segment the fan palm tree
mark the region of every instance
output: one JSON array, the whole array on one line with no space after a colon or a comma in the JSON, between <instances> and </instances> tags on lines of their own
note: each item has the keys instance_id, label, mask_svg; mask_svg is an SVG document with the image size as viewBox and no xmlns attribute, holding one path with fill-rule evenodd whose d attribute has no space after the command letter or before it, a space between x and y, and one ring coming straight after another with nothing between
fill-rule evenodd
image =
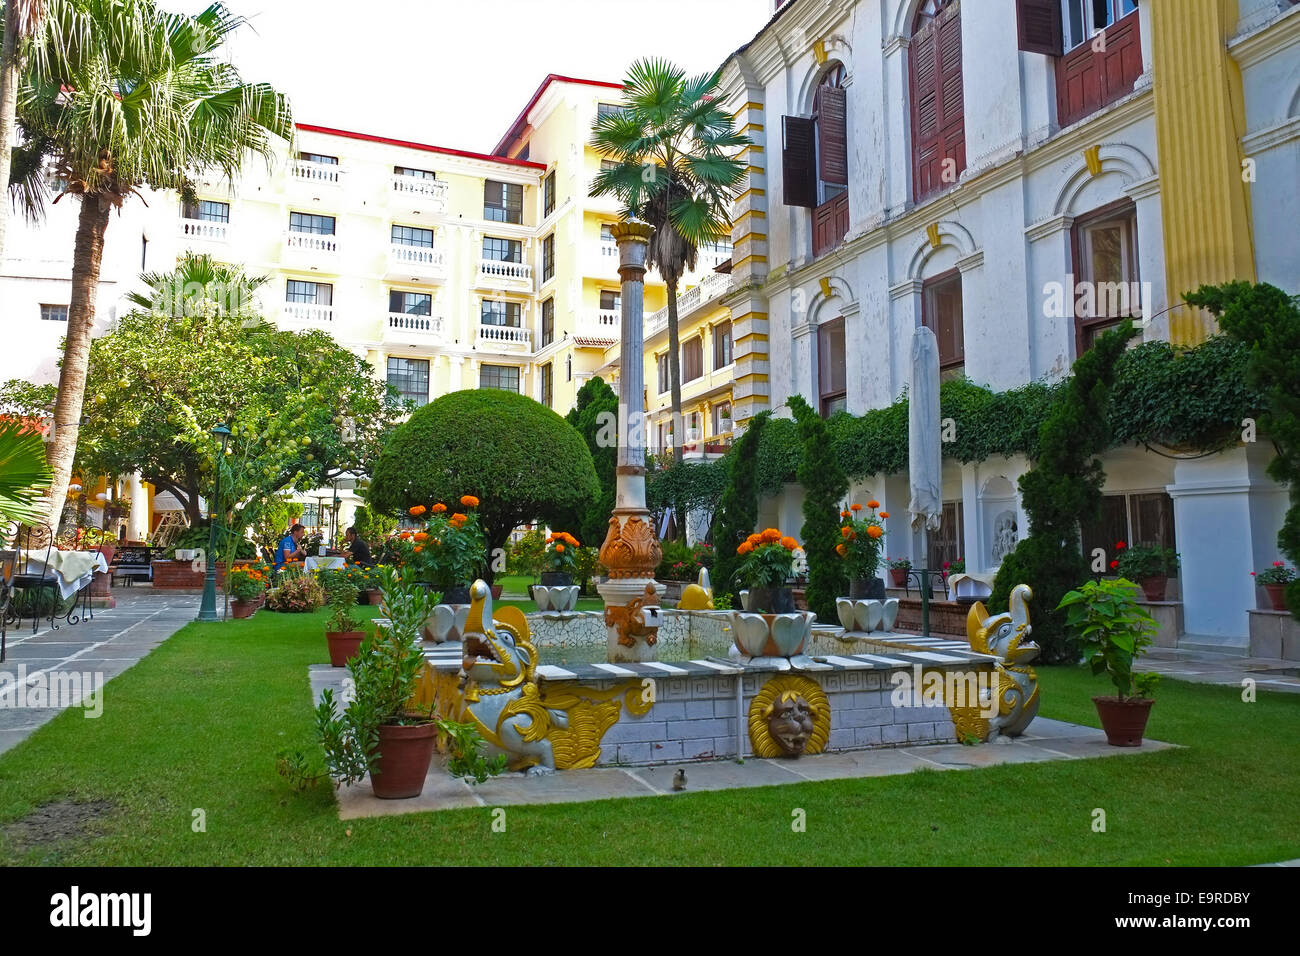
<instances>
[{"instance_id":1,"label":"fan palm tree","mask_svg":"<svg viewBox=\"0 0 1300 956\"><path fill-rule=\"evenodd\" d=\"M49 20L28 61L18 109L28 172L38 168L34 154L53 164L53 174L65 186L58 200L72 194L81 202L72 269L72 292L56 403L54 433L46 451L53 471L49 508L57 515L69 484L82 412L89 350L104 241L111 214L142 187L177 190L183 198L193 199L192 174L214 168L233 180L250 150L272 161L274 138L293 139L293 121L286 99L267 84L245 84L233 66L214 57L228 35L245 23L216 2L195 17L160 12L151 0L58 0L49 11Z\"/></svg>"},{"instance_id":2,"label":"fan palm tree","mask_svg":"<svg viewBox=\"0 0 1300 956\"><path fill-rule=\"evenodd\" d=\"M44 444L39 433L28 425L12 421L0 421L0 532L7 532L15 523L38 524L46 513L41 497L51 481L51 473L45 458Z\"/></svg>"},{"instance_id":3,"label":"fan palm tree","mask_svg":"<svg viewBox=\"0 0 1300 956\"><path fill-rule=\"evenodd\" d=\"M621 203L624 218L637 217L653 227L646 264L657 269L668 288L669 357L673 416L674 458L682 460L681 396L677 288L682 276L696 267L698 246L730 237L730 213L735 191L745 175L745 164L735 155L752 141L734 131L732 119L717 98L721 71L688 78L683 70L662 59L642 59L633 64L624 83L622 110L599 117L593 131L592 148L613 161L612 167L601 172L593 182L592 195L613 195Z\"/></svg>"},{"instance_id":4,"label":"fan palm tree","mask_svg":"<svg viewBox=\"0 0 1300 956\"><path fill-rule=\"evenodd\" d=\"M0 53L0 263L4 256L6 229L10 205L8 194L11 166L11 151L9 147L13 138L17 97L24 44L30 41L40 29L46 13L47 0L7 0L2 14L4 22L3 47Z\"/></svg>"}]
</instances>

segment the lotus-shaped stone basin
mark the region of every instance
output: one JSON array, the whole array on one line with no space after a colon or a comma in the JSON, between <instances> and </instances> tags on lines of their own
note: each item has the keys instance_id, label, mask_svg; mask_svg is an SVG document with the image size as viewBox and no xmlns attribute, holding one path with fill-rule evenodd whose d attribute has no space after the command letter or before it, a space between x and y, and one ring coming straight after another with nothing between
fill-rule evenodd
<instances>
[{"instance_id":1,"label":"lotus-shaped stone basin","mask_svg":"<svg viewBox=\"0 0 1300 956\"><path fill-rule=\"evenodd\" d=\"M579 586L554 586L534 585L532 589L532 596L540 611L564 612L573 610L576 606L580 590Z\"/></svg>"},{"instance_id":2,"label":"lotus-shaped stone basin","mask_svg":"<svg viewBox=\"0 0 1300 956\"><path fill-rule=\"evenodd\" d=\"M425 639L437 643L461 641L467 621L471 605L467 604L441 604L434 607L433 611L426 620L424 625Z\"/></svg>"},{"instance_id":3,"label":"lotus-shaped stone basin","mask_svg":"<svg viewBox=\"0 0 1300 956\"><path fill-rule=\"evenodd\" d=\"M786 614L759 614L732 610L730 617L733 639L736 647L744 655L751 657L771 656L788 657L801 653L811 633L811 627L816 616L814 612L804 611Z\"/></svg>"},{"instance_id":4,"label":"lotus-shaped stone basin","mask_svg":"<svg viewBox=\"0 0 1300 956\"><path fill-rule=\"evenodd\" d=\"M878 629L891 632L899 613L899 603L897 599L889 599L883 602L876 600L856 600L841 598L836 601L837 614L841 624L847 631L873 632Z\"/></svg>"}]
</instances>

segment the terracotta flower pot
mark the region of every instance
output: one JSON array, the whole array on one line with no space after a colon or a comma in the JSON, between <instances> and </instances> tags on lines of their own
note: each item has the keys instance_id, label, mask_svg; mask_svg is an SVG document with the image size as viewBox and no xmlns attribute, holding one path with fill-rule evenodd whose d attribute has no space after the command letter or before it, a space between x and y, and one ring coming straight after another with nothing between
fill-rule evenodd
<instances>
[{"instance_id":1,"label":"terracotta flower pot","mask_svg":"<svg viewBox=\"0 0 1300 956\"><path fill-rule=\"evenodd\" d=\"M382 591L378 588L368 588L363 592L369 605L378 606L382 603Z\"/></svg>"},{"instance_id":2,"label":"terracotta flower pot","mask_svg":"<svg viewBox=\"0 0 1300 956\"><path fill-rule=\"evenodd\" d=\"M436 743L437 727L433 723L413 726L380 725L379 730L379 742L371 775L371 786L376 797L383 799L399 799L419 796L422 792Z\"/></svg>"},{"instance_id":3,"label":"terracotta flower pot","mask_svg":"<svg viewBox=\"0 0 1300 956\"><path fill-rule=\"evenodd\" d=\"M492 585L490 588L490 592L493 600L500 600L503 592L503 585Z\"/></svg>"},{"instance_id":4,"label":"terracotta flower pot","mask_svg":"<svg viewBox=\"0 0 1300 956\"><path fill-rule=\"evenodd\" d=\"M908 574L910 569L906 568L890 568L889 571L893 586L897 588L902 588L906 586Z\"/></svg>"},{"instance_id":5,"label":"terracotta flower pot","mask_svg":"<svg viewBox=\"0 0 1300 956\"><path fill-rule=\"evenodd\" d=\"M260 606L256 599L248 600L235 599L231 601L231 613L233 618L240 619L251 617Z\"/></svg>"},{"instance_id":6,"label":"terracotta flower pot","mask_svg":"<svg viewBox=\"0 0 1300 956\"><path fill-rule=\"evenodd\" d=\"M1114 746L1135 747L1140 746L1153 702L1150 698L1126 698L1122 700L1116 697L1097 696L1093 698L1108 744Z\"/></svg>"},{"instance_id":7,"label":"terracotta flower pot","mask_svg":"<svg viewBox=\"0 0 1300 956\"><path fill-rule=\"evenodd\" d=\"M1155 602L1164 601L1168 579L1167 575L1158 575L1142 579L1139 583L1148 601Z\"/></svg>"},{"instance_id":8,"label":"terracotta flower pot","mask_svg":"<svg viewBox=\"0 0 1300 956\"><path fill-rule=\"evenodd\" d=\"M363 631L331 632L326 632L331 665L335 667L344 667L350 659L356 655L365 635Z\"/></svg>"},{"instance_id":9,"label":"terracotta flower pot","mask_svg":"<svg viewBox=\"0 0 1300 956\"><path fill-rule=\"evenodd\" d=\"M1268 594L1273 610L1278 611L1286 611L1289 609L1285 593L1286 584L1266 584L1264 587Z\"/></svg>"}]
</instances>

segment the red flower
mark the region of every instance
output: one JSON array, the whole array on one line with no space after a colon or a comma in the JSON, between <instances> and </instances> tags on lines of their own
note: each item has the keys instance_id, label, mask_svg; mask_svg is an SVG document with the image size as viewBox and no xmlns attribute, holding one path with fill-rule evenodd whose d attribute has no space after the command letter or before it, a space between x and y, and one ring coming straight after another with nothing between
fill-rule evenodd
<instances>
[{"instance_id":1,"label":"red flower","mask_svg":"<svg viewBox=\"0 0 1300 956\"><path fill-rule=\"evenodd\" d=\"M1256 576L1256 572L1251 571L1250 574L1252 576Z\"/></svg>"},{"instance_id":2,"label":"red flower","mask_svg":"<svg viewBox=\"0 0 1300 956\"><path fill-rule=\"evenodd\" d=\"M1277 561L1273 562L1273 567L1281 567L1283 566L1283 562L1281 561Z\"/></svg>"},{"instance_id":3,"label":"red flower","mask_svg":"<svg viewBox=\"0 0 1300 956\"><path fill-rule=\"evenodd\" d=\"M1118 569L1118 561L1113 559L1110 563L1110 569Z\"/></svg>"},{"instance_id":4,"label":"red flower","mask_svg":"<svg viewBox=\"0 0 1300 956\"><path fill-rule=\"evenodd\" d=\"M1116 545L1116 550L1122 550L1126 548L1125 542L1119 541Z\"/></svg>"}]
</instances>

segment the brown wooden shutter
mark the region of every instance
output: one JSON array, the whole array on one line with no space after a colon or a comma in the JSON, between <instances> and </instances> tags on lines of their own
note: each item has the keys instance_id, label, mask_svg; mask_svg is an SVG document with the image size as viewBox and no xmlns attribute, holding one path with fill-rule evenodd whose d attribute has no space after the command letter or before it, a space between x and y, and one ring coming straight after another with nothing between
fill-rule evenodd
<instances>
[{"instance_id":1,"label":"brown wooden shutter","mask_svg":"<svg viewBox=\"0 0 1300 956\"><path fill-rule=\"evenodd\" d=\"M783 200L785 205L812 208L817 205L817 185L815 165L815 136L814 121L807 117L783 116Z\"/></svg>"},{"instance_id":2,"label":"brown wooden shutter","mask_svg":"<svg viewBox=\"0 0 1300 956\"><path fill-rule=\"evenodd\" d=\"M956 6L942 16L938 31L939 77L941 104L940 124L943 145L941 150L943 159L951 159L954 175L965 169L964 104L960 7ZM941 182L940 188L952 185L952 182Z\"/></svg>"},{"instance_id":3,"label":"brown wooden shutter","mask_svg":"<svg viewBox=\"0 0 1300 956\"><path fill-rule=\"evenodd\" d=\"M1063 52L1063 28L1061 0L1017 0L1018 46L1021 51L1044 54L1050 56L1061 56Z\"/></svg>"},{"instance_id":4,"label":"brown wooden shutter","mask_svg":"<svg viewBox=\"0 0 1300 956\"><path fill-rule=\"evenodd\" d=\"M819 137L819 173L821 182L838 185L847 185L847 133L846 100L845 89L838 87L821 87L817 95L817 122Z\"/></svg>"},{"instance_id":5,"label":"brown wooden shutter","mask_svg":"<svg viewBox=\"0 0 1300 956\"><path fill-rule=\"evenodd\" d=\"M913 37L911 46L912 67L910 71L913 130L914 191L918 199L937 188L937 166L935 162L941 143L939 132L938 58L937 31L929 29Z\"/></svg>"}]
</instances>

